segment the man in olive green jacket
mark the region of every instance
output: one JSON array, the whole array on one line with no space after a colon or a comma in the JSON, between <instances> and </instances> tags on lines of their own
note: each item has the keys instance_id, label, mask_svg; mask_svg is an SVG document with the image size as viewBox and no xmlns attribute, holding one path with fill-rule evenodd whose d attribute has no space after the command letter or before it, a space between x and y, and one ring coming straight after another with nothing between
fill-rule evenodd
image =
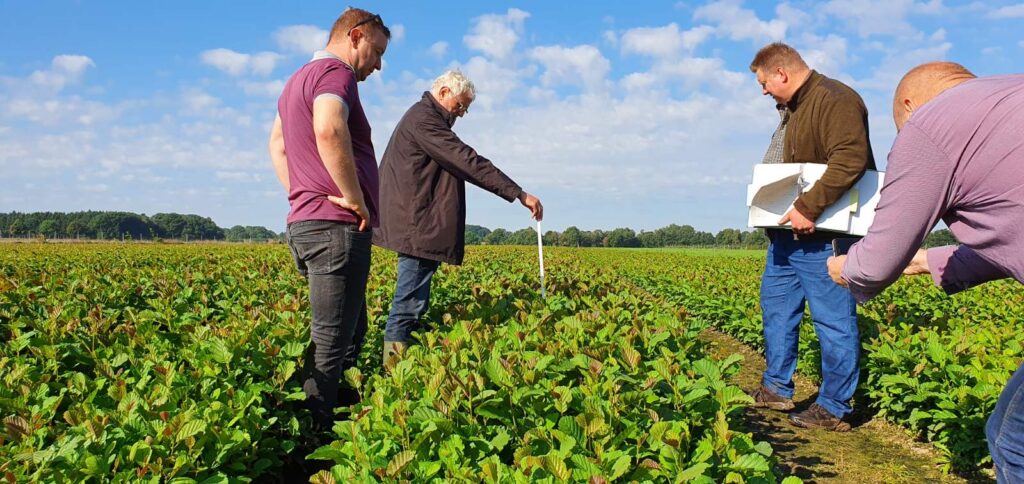
<instances>
[{"instance_id":1,"label":"man in olive green jacket","mask_svg":"<svg viewBox=\"0 0 1024 484\"><path fill-rule=\"evenodd\" d=\"M806 304L810 306L814 327L821 346L822 382L816 402L806 411L790 415L794 425L844 431L851 427L842 419L852 411L850 402L858 381L860 348L855 301L848 290L835 284L828 275L826 262L831 253L831 239L840 235L816 230L815 221L828 206L840 200L866 170L875 168L868 135L867 111L861 97L848 86L810 70L797 51L782 43L772 43L758 51L750 67L765 94L775 98L781 119L763 163L820 163L828 165L824 174L809 191L803 193L794 201L794 207L779 221L780 225L790 224L793 230L769 229L767 233L770 240L766 268L762 278L761 297L767 368L763 375L761 387L752 392L756 406L786 411L793 409L793 375L797 359L799 328Z\"/></svg>"}]
</instances>

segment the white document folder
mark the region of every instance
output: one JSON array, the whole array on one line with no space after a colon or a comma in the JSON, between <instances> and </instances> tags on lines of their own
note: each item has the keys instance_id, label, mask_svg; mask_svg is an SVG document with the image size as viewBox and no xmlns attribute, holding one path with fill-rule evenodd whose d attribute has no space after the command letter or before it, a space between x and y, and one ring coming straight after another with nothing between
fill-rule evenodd
<instances>
[{"instance_id":1,"label":"white document folder","mask_svg":"<svg viewBox=\"0 0 1024 484\"><path fill-rule=\"evenodd\" d=\"M759 164L754 166L753 179L747 190L748 226L752 228L789 228L789 225L779 225L778 221L791 209L798 195L811 189L813 185L825 172L827 165L810 163L783 163L779 164ZM880 195L880 191L884 178L884 172L868 170L840 200L829 206L816 221L816 229L863 236L871 224Z\"/></svg>"}]
</instances>

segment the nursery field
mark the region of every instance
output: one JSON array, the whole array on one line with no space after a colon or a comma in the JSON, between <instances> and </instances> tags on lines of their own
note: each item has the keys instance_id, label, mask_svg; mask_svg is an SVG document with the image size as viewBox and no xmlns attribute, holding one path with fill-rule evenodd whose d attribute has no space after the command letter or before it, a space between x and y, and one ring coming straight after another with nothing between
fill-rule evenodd
<instances>
[{"instance_id":1,"label":"nursery field","mask_svg":"<svg viewBox=\"0 0 1024 484\"><path fill-rule=\"evenodd\" d=\"M370 326L359 367L344 377L362 396L362 403L340 413L332 434L318 440L303 409L299 379L308 331L308 292L284 245L6 244L0 246L0 475L10 482L234 482L296 480L295 463L310 458L326 469L309 476L313 482L432 481L511 482L788 482L770 443L754 440L742 420L750 400L733 381L743 356L715 351L698 335L710 325L757 349L761 341L757 293L763 257L759 253L556 249L546 251L547 299L541 299L535 248L471 248L464 267L443 266L434 280L428 330L389 374L380 371L381 335L394 283L395 255L375 250L367 298ZM997 283L948 299L922 279L903 282L862 308L864 375L858 402L938 447L947 470L970 473L989 465L982 429L1001 388L1022 357L1024 291L1014 284ZM813 380L818 354L808 323L799 371Z\"/></svg>"}]
</instances>

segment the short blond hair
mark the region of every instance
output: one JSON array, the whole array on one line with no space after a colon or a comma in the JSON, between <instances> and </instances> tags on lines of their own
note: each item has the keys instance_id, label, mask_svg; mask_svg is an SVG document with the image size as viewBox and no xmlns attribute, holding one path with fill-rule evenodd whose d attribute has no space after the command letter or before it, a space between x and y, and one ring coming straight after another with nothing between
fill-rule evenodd
<instances>
[{"instance_id":1,"label":"short blond hair","mask_svg":"<svg viewBox=\"0 0 1024 484\"><path fill-rule=\"evenodd\" d=\"M453 96L458 96L465 92L472 98L476 96L474 84L468 79L457 69L447 71L435 79L432 85L431 91L435 96L439 96L441 88L448 88Z\"/></svg>"},{"instance_id":2,"label":"short blond hair","mask_svg":"<svg viewBox=\"0 0 1024 484\"><path fill-rule=\"evenodd\" d=\"M750 71L756 73L759 69L763 72L779 67L790 69L808 69L807 65L798 52L790 46L781 42L773 42L760 49L756 54L749 67Z\"/></svg>"}]
</instances>

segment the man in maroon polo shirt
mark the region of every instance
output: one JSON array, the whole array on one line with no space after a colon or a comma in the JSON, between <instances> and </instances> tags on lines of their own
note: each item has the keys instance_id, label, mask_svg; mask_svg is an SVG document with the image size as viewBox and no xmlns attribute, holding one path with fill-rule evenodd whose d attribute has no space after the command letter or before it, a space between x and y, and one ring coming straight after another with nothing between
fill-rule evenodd
<instances>
[{"instance_id":1,"label":"man in maroon polo shirt","mask_svg":"<svg viewBox=\"0 0 1024 484\"><path fill-rule=\"evenodd\" d=\"M367 327L365 292L370 265L372 227L377 227L378 191L378 169L371 138L371 129L360 101L357 84L381 67L381 59L388 45L390 34L379 15L351 7L337 19L332 28L326 49L318 52L289 79L278 102L278 112L270 137L269 148L276 174L287 192L291 209L287 218L287 237L297 268L308 279L312 320L310 345L307 352L303 388L315 422L323 429L332 428L334 408L338 403L338 387L342 371L355 364Z\"/></svg>"}]
</instances>

